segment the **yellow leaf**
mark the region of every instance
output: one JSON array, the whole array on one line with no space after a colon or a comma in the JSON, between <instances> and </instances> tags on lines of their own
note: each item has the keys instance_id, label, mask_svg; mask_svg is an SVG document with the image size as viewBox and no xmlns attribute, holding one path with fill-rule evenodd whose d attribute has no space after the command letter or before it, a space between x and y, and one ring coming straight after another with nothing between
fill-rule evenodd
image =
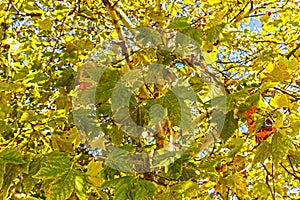
<instances>
[{"instance_id":1,"label":"yellow leaf","mask_svg":"<svg viewBox=\"0 0 300 200\"><path fill-rule=\"evenodd\" d=\"M38 24L39 24L39 28L42 30L47 31L51 31L52 29L52 24L50 20L48 19L43 19L45 20L41 20Z\"/></svg>"},{"instance_id":2,"label":"yellow leaf","mask_svg":"<svg viewBox=\"0 0 300 200\"><path fill-rule=\"evenodd\" d=\"M24 112L20 120L21 121L30 121L35 120L36 116L33 110L29 110L29 111Z\"/></svg>"},{"instance_id":3,"label":"yellow leaf","mask_svg":"<svg viewBox=\"0 0 300 200\"><path fill-rule=\"evenodd\" d=\"M223 22L224 17L227 11L225 8L224 10L217 12L217 13L211 21L211 24L214 26L222 24Z\"/></svg>"},{"instance_id":4,"label":"yellow leaf","mask_svg":"<svg viewBox=\"0 0 300 200\"><path fill-rule=\"evenodd\" d=\"M70 134L73 139L73 149L77 148L80 144L81 143L81 139L78 132L76 127L72 128L71 128L69 132L70 132Z\"/></svg>"},{"instance_id":5,"label":"yellow leaf","mask_svg":"<svg viewBox=\"0 0 300 200\"><path fill-rule=\"evenodd\" d=\"M194 5L195 2L191 0L184 0L183 3L184 4L190 5Z\"/></svg>"},{"instance_id":6,"label":"yellow leaf","mask_svg":"<svg viewBox=\"0 0 300 200\"><path fill-rule=\"evenodd\" d=\"M276 119L276 121L273 126L274 128L279 129L283 126L284 119L284 115L281 115L280 117Z\"/></svg>"},{"instance_id":7,"label":"yellow leaf","mask_svg":"<svg viewBox=\"0 0 300 200\"><path fill-rule=\"evenodd\" d=\"M98 187L103 181L103 180L100 173L102 169L102 164L101 162L92 160L88 165L87 168L87 174L95 187Z\"/></svg>"},{"instance_id":8,"label":"yellow leaf","mask_svg":"<svg viewBox=\"0 0 300 200\"><path fill-rule=\"evenodd\" d=\"M272 33L276 32L276 26L272 25L274 24L265 23L264 26L265 31L271 32Z\"/></svg>"},{"instance_id":9,"label":"yellow leaf","mask_svg":"<svg viewBox=\"0 0 300 200\"><path fill-rule=\"evenodd\" d=\"M291 56L288 63L288 67L290 70L294 70L298 69L299 63L295 57L293 56Z\"/></svg>"},{"instance_id":10,"label":"yellow leaf","mask_svg":"<svg viewBox=\"0 0 300 200\"><path fill-rule=\"evenodd\" d=\"M202 54L207 65L208 64L214 64L214 60L212 58L208 52L207 54L204 50L202 53Z\"/></svg>"},{"instance_id":11,"label":"yellow leaf","mask_svg":"<svg viewBox=\"0 0 300 200\"><path fill-rule=\"evenodd\" d=\"M261 22L267 22L270 18L271 17L267 14L263 15L261 18Z\"/></svg>"},{"instance_id":12,"label":"yellow leaf","mask_svg":"<svg viewBox=\"0 0 300 200\"><path fill-rule=\"evenodd\" d=\"M219 3L219 0L209 0L207 1L209 5L211 5Z\"/></svg>"},{"instance_id":13,"label":"yellow leaf","mask_svg":"<svg viewBox=\"0 0 300 200\"><path fill-rule=\"evenodd\" d=\"M214 46L213 47L213 42L211 42L205 41L203 45L203 48L207 51L212 51Z\"/></svg>"},{"instance_id":14,"label":"yellow leaf","mask_svg":"<svg viewBox=\"0 0 300 200\"><path fill-rule=\"evenodd\" d=\"M70 141L68 137L63 135L53 134L51 136L51 142L53 149L59 151L64 152L68 152L72 153L73 152L72 141Z\"/></svg>"},{"instance_id":15,"label":"yellow leaf","mask_svg":"<svg viewBox=\"0 0 300 200\"><path fill-rule=\"evenodd\" d=\"M142 86L140 89L139 96L140 98L145 99L150 99L151 97L146 87L147 86Z\"/></svg>"},{"instance_id":16,"label":"yellow leaf","mask_svg":"<svg viewBox=\"0 0 300 200\"><path fill-rule=\"evenodd\" d=\"M266 66L265 70L266 69L268 73L272 72L274 69L274 63L270 63Z\"/></svg>"},{"instance_id":17,"label":"yellow leaf","mask_svg":"<svg viewBox=\"0 0 300 200\"><path fill-rule=\"evenodd\" d=\"M264 74L266 75L264 79L265 81L280 82L285 81L290 79L290 72L289 74L287 63L286 63L282 60L280 60L274 67L274 69L270 72Z\"/></svg>"},{"instance_id":18,"label":"yellow leaf","mask_svg":"<svg viewBox=\"0 0 300 200\"><path fill-rule=\"evenodd\" d=\"M284 94L276 94L272 100L271 98L270 105L276 108L287 107L289 107L289 100L288 95Z\"/></svg>"}]
</instances>

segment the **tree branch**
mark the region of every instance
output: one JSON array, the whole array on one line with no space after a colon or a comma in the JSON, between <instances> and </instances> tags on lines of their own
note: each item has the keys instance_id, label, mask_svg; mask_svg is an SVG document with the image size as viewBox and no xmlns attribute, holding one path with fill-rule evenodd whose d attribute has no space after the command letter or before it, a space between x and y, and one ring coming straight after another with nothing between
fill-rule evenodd
<instances>
[{"instance_id":1,"label":"tree branch","mask_svg":"<svg viewBox=\"0 0 300 200\"><path fill-rule=\"evenodd\" d=\"M272 196L272 199L275 200L276 198L274 193L273 192L271 187L269 183L269 177L268 179L269 175L271 176L270 172L267 170L266 166L262 163L261 163L263 167L267 174L266 175L266 183L269 189Z\"/></svg>"},{"instance_id":2,"label":"tree branch","mask_svg":"<svg viewBox=\"0 0 300 200\"><path fill-rule=\"evenodd\" d=\"M119 16L120 17L122 22L125 26L126 28L130 30L136 28L135 25L133 25L129 19L129 18L124 11L120 8L116 8L116 11Z\"/></svg>"},{"instance_id":3,"label":"tree branch","mask_svg":"<svg viewBox=\"0 0 300 200\"><path fill-rule=\"evenodd\" d=\"M295 96L295 95L290 93L286 91L281 89L282 88L274 87L275 90L278 90L285 94L286 94L292 97L297 101L300 100L300 97Z\"/></svg>"},{"instance_id":4,"label":"tree branch","mask_svg":"<svg viewBox=\"0 0 300 200\"><path fill-rule=\"evenodd\" d=\"M282 163L281 161L280 165L287 173L291 175L295 178L299 180L300 180L300 177L299 177L293 173L288 170Z\"/></svg>"},{"instance_id":5,"label":"tree branch","mask_svg":"<svg viewBox=\"0 0 300 200\"><path fill-rule=\"evenodd\" d=\"M294 56L294 54L300 47L300 42L296 47L295 49L294 49L286 55L287 59L289 59L293 54Z\"/></svg>"},{"instance_id":6,"label":"tree branch","mask_svg":"<svg viewBox=\"0 0 300 200\"><path fill-rule=\"evenodd\" d=\"M127 63L131 62L130 61L128 56L127 58L127 56L129 53L127 48L125 44L125 40L121 26L119 22L119 21L116 10L113 7L117 5L112 6L108 0L102 0L103 3L108 11L109 14L112 20L112 23L115 27L116 31L118 35L118 39L120 40L120 44L122 52L122 55L125 56ZM129 65L130 68L133 66Z\"/></svg>"}]
</instances>

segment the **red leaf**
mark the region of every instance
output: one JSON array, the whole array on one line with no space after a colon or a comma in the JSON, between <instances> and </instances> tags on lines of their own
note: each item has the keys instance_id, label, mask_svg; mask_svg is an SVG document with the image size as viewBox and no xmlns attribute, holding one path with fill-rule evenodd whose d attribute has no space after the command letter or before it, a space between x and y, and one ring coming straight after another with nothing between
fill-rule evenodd
<instances>
[{"instance_id":1,"label":"red leaf","mask_svg":"<svg viewBox=\"0 0 300 200\"><path fill-rule=\"evenodd\" d=\"M252 115L253 114L257 112L258 111L256 107L257 106L253 106L251 107L245 112L246 116Z\"/></svg>"},{"instance_id":2,"label":"red leaf","mask_svg":"<svg viewBox=\"0 0 300 200\"><path fill-rule=\"evenodd\" d=\"M246 116L246 118L248 126L250 132L254 132L254 127L256 123L256 120L253 120L251 117L251 115L257 112L257 110L256 106L251 106L253 107L249 107L251 108L245 112Z\"/></svg>"},{"instance_id":3,"label":"red leaf","mask_svg":"<svg viewBox=\"0 0 300 200\"><path fill-rule=\"evenodd\" d=\"M270 135L276 131L276 128L272 127L273 126L270 126L266 127L261 127L259 132L257 132L255 136L256 138L256 142L258 143L264 140Z\"/></svg>"}]
</instances>

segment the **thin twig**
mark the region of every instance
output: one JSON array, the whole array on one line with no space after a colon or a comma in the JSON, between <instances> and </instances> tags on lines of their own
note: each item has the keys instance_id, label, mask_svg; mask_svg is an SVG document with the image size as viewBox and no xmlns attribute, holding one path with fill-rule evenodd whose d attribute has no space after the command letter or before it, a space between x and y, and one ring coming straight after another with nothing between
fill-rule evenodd
<instances>
[{"instance_id":1,"label":"thin twig","mask_svg":"<svg viewBox=\"0 0 300 200\"><path fill-rule=\"evenodd\" d=\"M261 163L267 174L266 175L266 183L269 189L272 196L272 199L275 200L276 198L274 193L273 192L271 187L269 183L269 177L268 179L269 175L272 176L268 170L267 170L266 166L262 163Z\"/></svg>"},{"instance_id":2,"label":"thin twig","mask_svg":"<svg viewBox=\"0 0 300 200\"><path fill-rule=\"evenodd\" d=\"M293 54L294 56L294 54L300 47L300 43L294 48L296 49L294 49L286 55L287 59L289 59Z\"/></svg>"},{"instance_id":3,"label":"thin twig","mask_svg":"<svg viewBox=\"0 0 300 200\"><path fill-rule=\"evenodd\" d=\"M286 94L292 97L296 100L298 100L296 101L300 100L300 97L297 97L297 96L286 91L281 89L282 88L274 87L275 90L278 90L285 94Z\"/></svg>"},{"instance_id":4,"label":"thin twig","mask_svg":"<svg viewBox=\"0 0 300 200\"><path fill-rule=\"evenodd\" d=\"M277 196L275 195L276 193L275 184L274 171L274 164L272 161L272 176L273 188L273 192L275 197Z\"/></svg>"},{"instance_id":5,"label":"thin twig","mask_svg":"<svg viewBox=\"0 0 300 200\"><path fill-rule=\"evenodd\" d=\"M299 177L293 173L288 170L282 163L281 161L280 165L287 173L291 175L295 178L299 180L300 180L300 177Z\"/></svg>"}]
</instances>

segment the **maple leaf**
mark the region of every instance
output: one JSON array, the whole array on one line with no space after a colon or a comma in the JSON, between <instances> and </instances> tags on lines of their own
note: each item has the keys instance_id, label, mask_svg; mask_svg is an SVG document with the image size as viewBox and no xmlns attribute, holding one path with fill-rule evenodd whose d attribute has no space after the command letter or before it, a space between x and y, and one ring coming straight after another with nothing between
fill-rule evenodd
<instances>
[{"instance_id":1,"label":"maple leaf","mask_svg":"<svg viewBox=\"0 0 300 200\"><path fill-rule=\"evenodd\" d=\"M79 198L82 199L84 195L82 190L84 189L83 180L87 183L89 183L85 174L74 166L69 157L65 155L61 152L52 152L47 154L42 158L41 163L41 167L37 173L32 178L40 179L45 182L45 181L49 181L50 185L45 189L47 194L49 195L47 199L66 199L70 197L74 190Z\"/></svg>"},{"instance_id":2,"label":"maple leaf","mask_svg":"<svg viewBox=\"0 0 300 200\"><path fill-rule=\"evenodd\" d=\"M258 143L264 140L270 135L275 132L276 132L276 128L271 126L266 126L268 127L261 127L259 131L257 132L255 136L256 138L256 142L258 142Z\"/></svg>"},{"instance_id":3,"label":"maple leaf","mask_svg":"<svg viewBox=\"0 0 300 200\"><path fill-rule=\"evenodd\" d=\"M251 106L253 107L249 107L251 108L245 112L246 116L246 118L248 126L250 132L254 132L254 127L256 123L256 120L253 119L252 120L251 115L256 113L257 111L257 110L256 106Z\"/></svg>"}]
</instances>

